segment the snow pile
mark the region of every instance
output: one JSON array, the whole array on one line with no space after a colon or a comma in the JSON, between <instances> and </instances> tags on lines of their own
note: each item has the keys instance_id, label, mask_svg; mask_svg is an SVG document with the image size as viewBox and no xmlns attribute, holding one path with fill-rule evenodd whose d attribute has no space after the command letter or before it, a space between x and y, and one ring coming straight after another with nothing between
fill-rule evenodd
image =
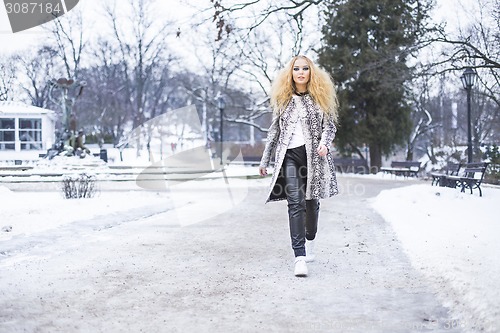
<instances>
[{"instance_id":1,"label":"snow pile","mask_svg":"<svg viewBox=\"0 0 500 333\"><path fill-rule=\"evenodd\" d=\"M453 309L457 318L457 325L475 331L500 332L500 291L497 286L500 279L500 262L496 257L500 250L500 225L498 221L498 204L500 200L500 188L484 187L482 198L476 194L462 193L455 189L430 186L426 184L383 191L373 200L372 205L393 227L406 252L414 265L431 281L443 303Z\"/></svg>"}]
</instances>

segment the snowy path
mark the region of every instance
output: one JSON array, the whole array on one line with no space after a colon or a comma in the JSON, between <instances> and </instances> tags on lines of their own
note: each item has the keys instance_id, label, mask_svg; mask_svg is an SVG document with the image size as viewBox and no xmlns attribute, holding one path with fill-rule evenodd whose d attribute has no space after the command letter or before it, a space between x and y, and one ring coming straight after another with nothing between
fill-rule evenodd
<instances>
[{"instance_id":1,"label":"snowy path","mask_svg":"<svg viewBox=\"0 0 500 333\"><path fill-rule=\"evenodd\" d=\"M107 228L84 228L85 224L75 223L52 230L52 242L44 242L34 246L19 247L20 252L11 256L0 257L0 332L215 332L296 332L300 330L321 332L462 332L452 327L452 320L419 273L414 270L389 224L373 211L367 200L386 188L409 185L408 181L383 182L357 178L340 178L343 195L322 202L317 248L317 260L309 265L310 276L304 279L293 277L285 202L263 205L266 180L252 180L248 193L235 207L216 215L218 206L225 205L218 195L227 189L216 187L201 189L202 203L185 196L182 208L198 217L206 210L208 219L181 227L173 209L152 210L149 217L130 219L129 213L123 213L124 223L116 223ZM91 225L101 225L100 219L93 219ZM32 241L42 236L32 235Z\"/></svg>"}]
</instances>

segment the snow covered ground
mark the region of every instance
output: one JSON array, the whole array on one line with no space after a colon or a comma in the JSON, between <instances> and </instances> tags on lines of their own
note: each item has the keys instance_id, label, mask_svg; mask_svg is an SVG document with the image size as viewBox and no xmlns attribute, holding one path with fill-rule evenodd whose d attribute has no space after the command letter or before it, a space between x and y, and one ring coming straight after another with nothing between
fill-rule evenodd
<instances>
[{"instance_id":1,"label":"snow covered ground","mask_svg":"<svg viewBox=\"0 0 500 333\"><path fill-rule=\"evenodd\" d=\"M423 184L382 191L372 202L373 206L393 227L413 265L423 273L433 284L444 305L453 309L458 320L451 324L460 327L483 327L488 332L500 332L500 262L497 257L500 252L500 225L498 206L500 202L500 188L484 186L482 198L477 194L462 193L455 189L431 186L427 184Z\"/></svg>"},{"instance_id":2,"label":"snow covered ground","mask_svg":"<svg viewBox=\"0 0 500 333\"><path fill-rule=\"evenodd\" d=\"M93 198L77 199L65 199L62 192L62 185L57 183L50 185L51 191L12 191L0 182L0 227L3 231L0 235L0 244L16 236L32 236L81 221L95 220L104 217L110 221L114 215L122 217L125 212L133 219L143 217L170 210L176 213L173 223L183 226L200 222L230 209L241 202L248 191L248 184L246 180L241 178L242 172L249 173L244 166L227 167L224 172L218 171L206 174L194 180L188 181L171 181L164 178L155 178L151 181L155 186L148 185L147 180L142 180L123 182L108 182L105 189L100 188L98 181L96 194ZM213 205L212 200L205 200L207 194L213 188L226 188L226 190L211 199L219 201L220 205ZM50 180L47 176L42 178L31 176L22 179L36 178L28 182ZM148 187L159 188L164 190L148 190ZM13 177L4 177L11 182ZM58 180L62 177L53 177Z\"/></svg>"},{"instance_id":3,"label":"snow covered ground","mask_svg":"<svg viewBox=\"0 0 500 333\"><path fill-rule=\"evenodd\" d=\"M497 285L500 280L500 263L495 257L500 251L500 228L497 205L500 201L500 188L484 186L483 197L462 193L454 189L434 187L426 183L383 191L371 201L371 206L391 224L412 263L431 282L444 305L452 309L458 321L448 324L456 327L479 329L489 332L500 332L500 292ZM200 222L230 209L240 203L247 194L250 186L267 186L268 179L223 178L220 172L210 179L180 183L165 191L146 191L138 187L130 190L109 189L100 191L94 199L64 199L59 191L36 191L28 192L12 191L0 184L0 269L30 258L24 255L26 248L35 246L38 241L49 242L53 239L61 239L64 230L73 247L84 241L84 237L75 237L74 234L85 235L86 227L95 230L110 228L116 225L148 218L156 214L175 213L178 218L171 220L172 225L180 226ZM233 166L227 169L227 176L234 177L257 174L256 167ZM396 178L387 175L355 176L364 177L390 182ZM215 188L226 188L228 191L218 191L218 197L210 195ZM127 212L125 220L123 212Z\"/></svg>"}]
</instances>

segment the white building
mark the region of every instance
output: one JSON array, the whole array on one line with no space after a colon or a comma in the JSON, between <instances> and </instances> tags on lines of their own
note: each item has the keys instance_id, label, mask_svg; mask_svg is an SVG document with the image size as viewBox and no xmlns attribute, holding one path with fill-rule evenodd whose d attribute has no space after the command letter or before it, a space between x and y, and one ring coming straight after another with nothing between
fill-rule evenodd
<instances>
[{"instance_id":1,"label":"white building","mask_svg":"<svg viewBox=\"0 0 500 333\"><path fill-rule=\"evenodd\" d=\"M39 153L45 153L53 144L55 140L55 128L56 116L54 111L16 102L0 102L0 159L37 159Z\"/></svg>"}]
</instances>

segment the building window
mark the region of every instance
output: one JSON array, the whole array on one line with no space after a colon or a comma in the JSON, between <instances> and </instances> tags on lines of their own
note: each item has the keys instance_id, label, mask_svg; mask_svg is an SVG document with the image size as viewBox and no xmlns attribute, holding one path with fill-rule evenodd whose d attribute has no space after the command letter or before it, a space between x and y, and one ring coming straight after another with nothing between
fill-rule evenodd
<instances>
[{"instance_id":1,"label":"building window","mask_svg":"<svg viewBox=\"0 0 500 333\"><path fill-rule=\"evenodd\" d=\"M42 138L41 119L33 118L19 118L19 138L21 142L21 150L42 150Z\"/></svg>"},{"instance_id":2,"label":"building window","mask_svg":"<svg viewBox=\"0 0 500 333\"><path fill-rule=\"evenodd\" d=\"M0 118L0 150L15 150L15 118Z\"/></svg>"}]
</instances>

